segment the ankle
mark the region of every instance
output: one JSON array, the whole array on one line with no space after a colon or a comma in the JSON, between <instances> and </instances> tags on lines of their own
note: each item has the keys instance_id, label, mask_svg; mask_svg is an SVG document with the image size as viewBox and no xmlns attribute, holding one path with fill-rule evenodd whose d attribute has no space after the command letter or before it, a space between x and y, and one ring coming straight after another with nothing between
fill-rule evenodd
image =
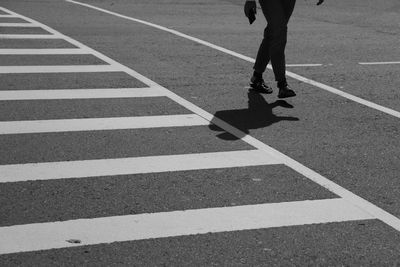
<instances>
[{"instance_id":1,"label":"ankle","mask_svg":"<svg viewBox=\"0 0 400 267\"><path fill-rule=\"evenodd\" d=\"M260 73L256 71L255 72L254 70L253 75L252 77L256 80L262 80L262 73Z\"/></svg>"},{"instance_id":2,"label":"ankle","mask_svg":"<svg viewBox=\"0 0 400 267\"><path fill-rule=\"evenodd\" d=\"M288 85L288 84L286 80L281 80L283 81L278 81L277 83L277 87L281 89L285 89Z\"/></svg>"}]
</instances>

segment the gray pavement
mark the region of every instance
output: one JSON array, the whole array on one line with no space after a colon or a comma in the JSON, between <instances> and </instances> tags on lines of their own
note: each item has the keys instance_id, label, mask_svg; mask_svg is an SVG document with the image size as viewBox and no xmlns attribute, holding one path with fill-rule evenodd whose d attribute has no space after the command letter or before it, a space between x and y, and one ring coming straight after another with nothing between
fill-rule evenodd
<instances>
[{"instance_id":1,"label":"gray pavement","mask_svg":"<svg viewBox=\"0 0 400 267\"><path fill-rule=\"evenodd\" d=\"M249 93L245 88L252 70L249 62L157 29L64 1L12 1L2 0L0 6L38 21L90 47L145 76L211 114L281 152L355 194L399 218L400 214L400 131L399 118L381 112L294 79L288 80L298 93L298 97L279 102L275 94L267 96ZM5 183L0 184L0 227L28 224L194 209L338 198L339 196L318 185L286 165L275 165L98 177ZM209 266L396 266L400 264L400 233L376 218L351 222L340 222L182 236L0 255L0 265L47 266L62 265ZM328 1L318 8L310 1L299 1L290 26L287 60L289 64L322 63L322 67L292 67L287 70L400 112L400 65L361 66L358 62L400 61L399 38L399 6L395 0L343 1ZM11 135L0 135L0 165L48 162L250 150L254 148L220 127L211 126ZM171 28L254 58L265 22L259 13L255 25L249 26L243 15L242 1L218 1L204 0L194 3L189 0L152 2L139 0L87 1L92 5ZM0 121L88 118L185 114L192 113L165 96L152 98L1 101ZM101 73L0 74L1 90L21 90L103 88L138 88L147 86L123 72ZM100 59L85 55L0 56L1 65L84 65L103 64ZM38 40L0 39L0 48L66 48L75 46L59 40ZM44 33L32 28L0 28L0 34ZM22 22L9 18L1 18L0 23ZM265 78L273 84L272 73L268 72Z\"/></svg>"}]
</instances>

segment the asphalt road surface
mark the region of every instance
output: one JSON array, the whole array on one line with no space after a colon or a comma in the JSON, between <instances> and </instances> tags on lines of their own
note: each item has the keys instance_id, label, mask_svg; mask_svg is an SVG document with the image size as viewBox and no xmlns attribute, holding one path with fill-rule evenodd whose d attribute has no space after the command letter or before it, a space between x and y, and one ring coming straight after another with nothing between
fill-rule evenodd
<instances>
[{"instance_id":1,"label":"asphalt road surface","mask_svg":"<svg viewBox=\"0 0 400 267\"><path fill-rule=\"evenodd\" d=\"M82 0L78 2L59 0L0 0L0 266L113 266L400 266L400 5L398 0L328 0L318 8L312 0L299 0L289 26L289 39L287 47L288 81L298 94L295 98L279 100L272 73L269 69L264 77L276 90L272 95L262 95L247 90L253 62L266 23L259 10L256 22L250 26L243 13L243 0L159 0Z\"/></svg>"}]
</instances>

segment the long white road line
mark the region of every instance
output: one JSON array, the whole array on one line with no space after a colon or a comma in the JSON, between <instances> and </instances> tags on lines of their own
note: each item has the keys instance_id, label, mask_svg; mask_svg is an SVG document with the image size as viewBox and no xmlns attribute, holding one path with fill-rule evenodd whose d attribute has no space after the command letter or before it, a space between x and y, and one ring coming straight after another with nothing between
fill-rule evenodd
<instances>
[{"instance_id":1,"label":"long white road line","mask_svg":"<svg viewBox=\"0 0 400 267\"><path fill-rule=\"evenodd\" d=\"M54 65L47 65L41 66L37 65L31 66L23 65L25 66L0 66L0 74L24 73L68 73L91 72L118 72L122 70L116 66L110 65L62 65L58 66Z\"/></svg>"},{"instance_id":2,"label":"long white road line","mask_svg":"<svg viewBox=\"0 0 400 267\"><path fill-rule=\"evenodd\" d=\"M155 173L163 172L225 168L279 164L283 163L279 159L272 157L266 157L264 152L259 150L245 150L241 151L200 153L173 155L152 156L127 158L87 160L79 161L51 162L4 165L0 165L0 183L13 182L17 182L33 180L46 180L93 177L104 176L111 176L132 174Z\"/></svg>"},{"instance_id":3,"label":"long white road line","mask_svg":"<svg viewBox=\"0 0 400 267\"><path fill-rule=\"evenodd\" d=\"M400 61L393 61L389 62L359 62L360 65L387 65L400 64Z\"/></svg>"},{"instance_id":4,"label":"long white road line","mask_svg":"<svg viewBox=\"0 0 400 267\"><path fill-rule=\"evenodd\" d=\"M40 48L38 49L0 49L0 55L73 55L84 54L88 54L88 52L82 49L73 48L59 49L55 48L51 49L46 49Z\"/></svg>"},{"instance_id":5,"label":"long white road line","mask_svg":"<svg viewBox=\"0 0 400 267\"><path fill-rule=\"evenodd\" d=\"M58 39L62 38L58 35L46 34L0 34L0 39Z\"/></svg>"},{"instance_id":6,"label":"long white road line","mask_svg":"<svg viewBox=\"0 0 400 267\"><path fill-rule=\"evenodd\" d=\"M400 219L344 188L282 153L243 132L242 131L215 117L211 114L165 88L168 97L175 101L194 113L202 117L228 132L239 138L263 152L263 158L277 158L286 165L300 173L311 180L342 198L351 205L355 205L398 231L400 231ZM91 48L71 38L56 31L48 26L26 17L3 8L4 11L18 16L29 22L36 23L49 32L62 36L63 39L78 47L90 52L104 61L112 65L117 65L125 72L150 87L162 87L162 86L144 76L106 56ZM255 61L250 58L237 53L195 38L197 42L206 44L206 45L235 56L250 61ZM89 5L74 1L68 0L67 1L89 7L94 9L121 17L136 21L135 19ZM183 34L157 25L151 24L154 27L160 27L169 31L176 32L177 36ZM14 176L8 176L8 180L12 180ZM138 21L147 25L148 22ZM194 37L184 35L189 39ZM397 116L396 111L392 111L396 113L390 114ZM18 165L14 168L18 171Z\"/></svg>"},{"instance_id":7,"label":"long white road line","mask_svg":"<svg viewBox=\"0 0 400 267\"><path fill-rule=\"evenodd\" d=\"M109 217L73 220L60 222L20 225L0 228L0 236L4 239L0 243L0 254L3 254L71 247L118 242L201 234L290 226L322 223L326 223L373 219L370 215L340 199L302 201L253 205L178 211Z\"/></svg>"},{"instance_id":8,"label":"long white road line","mask_svg":"<svg viewBox=\"0 0 400 267\"><path fill-rule=\"evenodd\" d=\"M111 130L134 129L156 128L163 127L177 127L209 125L209 121L195 114L186 114L182 115L173 115L151 116L127 117L101 118L64 119L52 120L39 120L17 121L4 121L0 122L0 135L11 134L49 133L62 132L90 131Z\"/></svg>"},{"instance_id":9,"label":"long white road line","mask_svg":"<svg viewBox=\"0 0 400 267\"><path fill-rule=\"evenodd\" d=\"M256 61L254 59L211 43L188 35L175 30L170 29L166 27L124 15L101 8L88 4L72 0L65 0L68 2L76 4L90 8L102 12L125 19L129 20L162 30L181 37L206 46L217 50L230 55L244 60L253 63ZM396 117L400 119L400 112L380 105L374 103L361 98L342 91L330 86L321 83L307 78L294 73L289 71L286 71L287 76L327 91L366 106L385 113ZM271 69L273 67L269 66L267 67Z\"/></svg>"},{"instance_id":10,"label":"long white road line","mask_svg":"<svg viewBox=\"0 0 400 267\"><path fill-rule=\"evenodd\" d=\"M309 63L311 64L287 64L286 67L320 67L324 65L322 64L313 64Z\"/></svg>"},{"instance_id":11,"label":"long white road line","mask_svg":"<svg viewBox=\"0 0 400 267\"><path fill-rule=\"evenodd\" d=\"M0 14L0 18L12 18L19 17L17 15L7 14Z\"/></svg>"},{"instance_id":12,"label":"long white road line","mask_svg":"<svg viewBox=\"0 0 400 267\"><path fill-rule=\"evenodd\" d=\"M0 23L0 27L39 27L38 25L31 23Z\"/></svg>"},{"instance_id":13,"label":"long white road line","mask_svg":"<svg viewBox=\"0 0 400 267\"><path fill-rule=\"evenodd\" d=\"M324 64L308 63L304 63L302 64L286 64L286 67L319 67L324 66ZM270 64L266 65L270 68L271 66Z\"/></svg>"},{"instance_id":14,"label":"long white road line","mask_svg":"<svg viewBox=\"0 0 400 267\"><path fill-rule=\"evenodd\" d=\"M151 97L161 97L166 95L165 89L156 87L150 88L126 88L82 89L59 89L37 90L12 90L0 91L0 101L11 100L41 100L64 99L98 99L121 98Z\"/></svg>"}]
</instances>

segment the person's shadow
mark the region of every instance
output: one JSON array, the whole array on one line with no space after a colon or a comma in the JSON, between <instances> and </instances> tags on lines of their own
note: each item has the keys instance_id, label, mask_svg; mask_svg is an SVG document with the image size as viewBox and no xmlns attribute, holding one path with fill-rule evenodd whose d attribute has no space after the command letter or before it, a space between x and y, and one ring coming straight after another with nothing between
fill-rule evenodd
<instances>
[{"instance_id":1,"label":"person's shadow","mask_svg":"<svg viewBox=\"0 0 400 267\"><path fill-rule=\"evenodd\" d=\"M290 121L298 121L299 119L295 117L283 116L276 116L272 110L278 106L286 108L293 108L292 105L283 100L278 100L270 104L265 100L263 96L256 92L249 90L248 95L248 109L228 110L224 110L218 111L214 114L214 118L209 126L210 130L221 132L216 136L225 140L236 140L241 139L245 135L237 137L215 125L216 118L220 119L240 130L245 134L248 134L250 129L254 129L266 127L283 120Z\"/></svg>"}]
</instances>

